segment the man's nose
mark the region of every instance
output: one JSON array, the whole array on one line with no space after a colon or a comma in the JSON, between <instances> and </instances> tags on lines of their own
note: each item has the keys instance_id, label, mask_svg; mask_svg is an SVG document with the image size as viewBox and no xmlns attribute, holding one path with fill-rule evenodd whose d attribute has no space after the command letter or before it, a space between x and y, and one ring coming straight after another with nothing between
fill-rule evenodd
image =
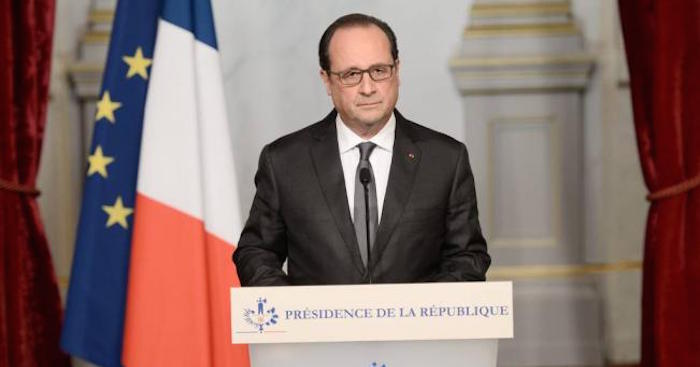
<instances>
[{"instance_id":1,"label":"man's nose","mask_svg":"<svg viewBox=\"0 0 700 367\"><path fill-rule=\"evenodd\" d=\"M361 80L359 87L359 92L364 95L369 95L373 94L376 90L376 86L374 81L371 78L368 71L365 71Z\"/></svg>"}]
</instances>

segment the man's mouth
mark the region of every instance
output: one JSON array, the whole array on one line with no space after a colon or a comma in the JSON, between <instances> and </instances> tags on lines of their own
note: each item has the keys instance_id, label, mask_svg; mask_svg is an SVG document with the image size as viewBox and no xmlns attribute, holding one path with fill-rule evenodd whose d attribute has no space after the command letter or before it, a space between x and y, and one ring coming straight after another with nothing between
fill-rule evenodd
<instances>
[{"instance_id":1,"label":"man's mouth","mask_svg":"<svg viewBox=\"0 0 700 367\"><path fill-rule=\"evenodd\" d=\"M379 102L372 102L358 103L358 107L371 107L376 106L382 103L380 102L382 101L377 101Z\"/></svg>"}]
</instances>

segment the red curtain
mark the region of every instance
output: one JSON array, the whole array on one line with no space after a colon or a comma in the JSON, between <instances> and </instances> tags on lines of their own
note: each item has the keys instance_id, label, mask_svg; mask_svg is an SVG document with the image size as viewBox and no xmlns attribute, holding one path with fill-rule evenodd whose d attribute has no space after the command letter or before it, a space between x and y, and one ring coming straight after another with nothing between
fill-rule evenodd
<instances>
[{"instance_id":1,"label":"red curtain","mask_svg":"<svg viewBox=\"0 0 700 367\"><path fill-rule=\"evenodd\" d=\"M639 154L651 204L648 214L644 256L642 316L642 366L676 367L681 366L700 366L700 188L700 50L700 0L620 0L619 5L630 76L630 84Z\"/></svg>"},{"instance_id":2,"label":"red curtain","mask_svg":"<svg viewBox=\"0 0 700 367\"><path fill-rule=\"evenodd\" d=\"M54 0L0 0L0 366L66 366L71 362L59 349L61 306L55 275L37 205L35 186L47 109L54 16Z\"/></svg>"}]
</instances>

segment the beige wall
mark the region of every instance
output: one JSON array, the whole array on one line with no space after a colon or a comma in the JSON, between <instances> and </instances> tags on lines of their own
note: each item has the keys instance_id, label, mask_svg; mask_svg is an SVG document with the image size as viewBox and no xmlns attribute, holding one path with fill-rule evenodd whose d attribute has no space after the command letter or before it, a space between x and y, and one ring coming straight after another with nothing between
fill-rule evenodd
<instances>
[{"instance_id":1,"label":"beige wall","mask_svg":"<svg viewBox=\"0 0 700 367\"><path fill-rule=\"evenodd\" d=\"M587 215L591 230L587 232L587 257L594 262L612 263L642 259L644 235L648 205L644 198L646 194L637 151L629 93L624 52L621 36L616 1L599 0L593 1L583 0L574 2L582 16L584 31L589 49L596 54L598 62L584 110L586 123L590 128L587 135L591 150L586 152L588 164L584 171L593 184L589 185L589 197L594 198L589 204ZM640 356L641 310L641 270L608 272L600 276L604 305L605 336L609 359L617 363L638 361Z\"/></svg>"},{"instance_id":2,"label":"beige wall","mask_svg":"<svg viewBox=\"0 0 700 367\"><path fill-rule=\"evenodd\" d=\"M82 144L80 132L80 113L77 101L72 91L67 72L68 68L77 57L78 45L86 23L89 10L90 0L59 0L56 4L56 17L53 50L49 108L38 180L38 186L42 193L39 199L39 203L61 289L63 296L66 286L65 282L69 275L78 216L84 167L81 151Z\"/></svg>"}]
</instances>

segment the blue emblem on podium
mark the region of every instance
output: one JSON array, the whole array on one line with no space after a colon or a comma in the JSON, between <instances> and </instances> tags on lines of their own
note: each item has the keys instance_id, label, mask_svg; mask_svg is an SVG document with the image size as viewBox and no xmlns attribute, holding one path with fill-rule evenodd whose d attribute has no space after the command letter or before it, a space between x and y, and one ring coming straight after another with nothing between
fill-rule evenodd
<instances>
[{"instance_id":1,"label":"blue emblem on podium","mask_svg":"<svg viewBox=\"0 0 700 367\"><path fill-rule=\"evenodd\" d=\"M257 328L259 333L262 333L266 327L277 324L279 317L274 307L266 308L267 300L264 298L258 298L257 303L257 309L246 308L244 311L244 315L245 321Z\"/></svg>"}]
</instances>

